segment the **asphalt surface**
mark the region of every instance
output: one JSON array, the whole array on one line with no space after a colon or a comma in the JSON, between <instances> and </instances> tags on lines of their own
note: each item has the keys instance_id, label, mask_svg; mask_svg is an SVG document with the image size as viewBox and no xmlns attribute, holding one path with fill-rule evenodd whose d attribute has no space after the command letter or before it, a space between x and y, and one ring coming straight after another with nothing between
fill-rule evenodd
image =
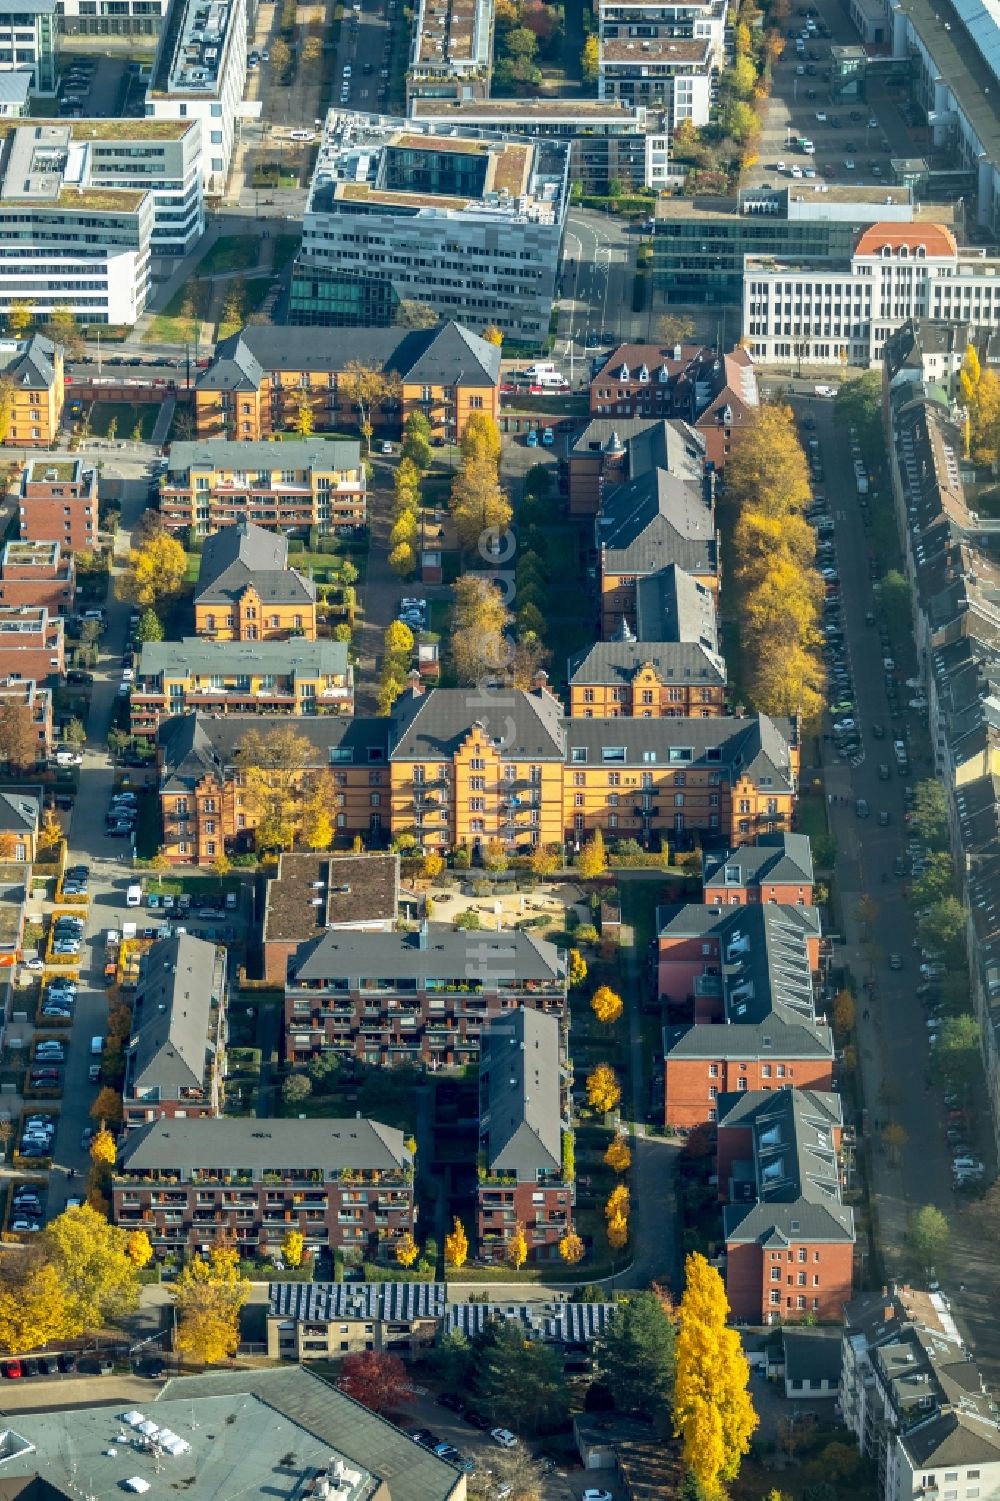
<instances>
[{"instance_id":1,"label":"asphalt surface","mask_svg":"<svg viewBox=\"0 0 1000 1501\"><path fill-rule=\"evenodd\" d=\"M389 70L393 25L401 18L402 0L357 0L357 11L349 0L345 5L338 49L336 74L329 104L366 112L384 113L387 107L389 78L380 76L383 69ZM344 71L346 65L352 70L346 79ZM346 98L342 89L346 83Z\"/></svg>"},{"instance_id":2,"label":"asphalt surface","mask_svg":"<svg viewBox=\"0 0 1000 1501\"><path fill-rule=\"evenodd\" d=\"M993 1246L981 1236L970 1201L954 1192L949 1148L945 1136L946 1106L932 1072L925 1012L916 993L919 977L913 913L892 863L906 846L904 788L933 775L932 764L911 741L922 716L904 706L912 695L901 683L915 672L915 654L896 664L902 713L890 718L881 645L875 630L865 624L865 615L876 603L868 565L869 547L855 490L852 456L844 429L834 424L832 402L796 401L797 412L815 417L825 471L822 486L835 524L836 560L842 588L842 623L851 660L856 711L862 727L862 748L852 763L840 760L831 741L822 742L830 828L837 842L836 883L842 931L836 934L836 962L849 964L859 982L871 981L873 994L857 996L857 1036L875 1192L876 1232L885 1275L905 1280L914 1272L905 1244L909 1217L916 1208L932 1202L947 1215L952 1229L952 1255L936 1269L954 1318L992 1388L1000 1387L1000 1326L997 1321L998 1269ZM878 1132L890 1120L901 1125L907 1137L895 1162L882 1147ZM910 738L910 773L902 778L896 768L892 740L899 735ZM992 1149L984 1123L976 1144L993 1177ZM862 922L857 906L863 894L876 903L870 929ZM867 799L872 816L861 820L854 809L857 798ZM901 971L888 968L892 951L903 959ZM873 724L885 726L885 739L874 738ZM878 812L889 813L889 827L879 827ZM879 778L880 762L891 769L888 781Z\"/></svg>"},{"instance_id":3,"label":"asphalt surface","mask_svg":"<svg viewBox=\"0 0 1000 1501\"><path fill-rule=\"evenodd\" d=\"M636 237L620 220L578 208L568 215L558 287L561 314L557 342L553 357L575 389L583 387L589 382L591 357L615 343L644 336L650 315L633 313L632 300ZM588 342L588 332L599 336Z\"/></svg>"}]
</instances>

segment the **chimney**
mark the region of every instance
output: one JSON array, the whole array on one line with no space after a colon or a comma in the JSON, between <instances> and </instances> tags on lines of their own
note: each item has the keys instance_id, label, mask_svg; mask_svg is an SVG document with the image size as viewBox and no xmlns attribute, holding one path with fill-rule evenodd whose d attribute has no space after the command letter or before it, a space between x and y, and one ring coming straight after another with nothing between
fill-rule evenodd
<instances>
[{"instance_id":1,"label":"chimney","mask_svg":"<svg viewBox=\"0 0 1000 1501\"><path fill-rule=\"evenodd\" d=\"M424 684L419 672L416 668L412 668L407 675L407 683L414 697L424 696L425 691Z\"/></svg>"},{"instance_id":2,"label":"chimney","mask_svg":"<svg viewBox=\"0 0 1000 1501\"><path fill-rule=\"evenodd\" d=\"M417 934L417 946L420 951L426 951L428 944L428 927L426 919L421 921Z\"/></svg>"},{"instance_id":3,"label":"chimney","mask_svg":"<svg viewBox=\"0 0 1000 1501\"><path fill-rule=\"evenodd\" d=\"M675 362L680 363L682 359L682 345L678 343L673 346L673 358Z\"/></svg>"}]
</instances>

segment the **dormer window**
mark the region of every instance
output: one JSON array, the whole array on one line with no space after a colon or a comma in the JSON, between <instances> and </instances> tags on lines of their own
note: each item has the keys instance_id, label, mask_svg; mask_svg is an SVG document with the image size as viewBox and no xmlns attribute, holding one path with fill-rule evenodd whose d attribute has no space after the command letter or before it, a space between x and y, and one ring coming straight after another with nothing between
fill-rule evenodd
<instances>
[{"instance_id":1,"label":"dormer window","mask_svg":"<svg viewBox=\"0 0 1000 1501\"><path fill-rule=\"evenodd\" d=\"M650 373L647 364L643 364L639 367L638 376L639 383L648 383L650 378Z\"/></svg>"},{"instance_id":2,"label":"dormer window","mask_svg":"<svg viewBox=\"0 0 1000 1501\"><path fill-rule=\"evenodd\" d=\"M669 384L670 376L669 370L665 364L659 368L657 380L662 384Z\"/></svg>"},{"instance_id":3,"label":"dormer window","mask_svg":"<svg viewBox=\"0 0 1000 1501\"><path fill-rule=\"evenodd\" d=\"M630 378L630 373L627 364L623 364L619 369L617 379L622 382L628 382Z\"/></svg>"}]
</instances>

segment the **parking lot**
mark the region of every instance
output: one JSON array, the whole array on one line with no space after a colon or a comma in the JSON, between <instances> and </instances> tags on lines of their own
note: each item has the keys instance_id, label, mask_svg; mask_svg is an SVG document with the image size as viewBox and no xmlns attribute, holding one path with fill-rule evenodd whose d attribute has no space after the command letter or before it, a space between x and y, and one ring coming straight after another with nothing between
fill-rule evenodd
<instances>
[{"instance_id":1,"label":"parking lot","mask_svg":"<svg viewBox=\"0 0 1000 1501\"><path fill-rule=\"evenodd\" d=\"M867 186L893 183L891 159L925 155L926 147L907 120L908 108L904 91L877 91L864 98L834 98L831 47L858 44L857 34L841 7L810 4L796 7L783 30L784 51L774 67L771 97L766 106L758 161L746 176L746 186L779 188L794 179L816 180L816 185ZM796 144L800 140L810 141L813 151Z\"/></svg>"}]
</instances>

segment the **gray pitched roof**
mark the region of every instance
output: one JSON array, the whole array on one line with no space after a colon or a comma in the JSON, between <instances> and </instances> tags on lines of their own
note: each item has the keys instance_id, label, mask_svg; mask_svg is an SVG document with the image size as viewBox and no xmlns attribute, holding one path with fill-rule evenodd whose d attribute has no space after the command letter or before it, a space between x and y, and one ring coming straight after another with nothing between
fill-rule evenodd
<instances>
[{"instance_id":1,"label":"gray pitched roof","mask_svg":"<svg viewBox=\"0 0 1000 1501\"><path fill-rule=\"evenodd\" d=\"M560 1172L562 1131L560 1064L560 1024L557 1017L528 1008L522 1008L491 1020L482 1033L480 1071L480 1106L481 1132L485 1135L487 1164L492 1172L513 1174L518 1181L537 1181L538 1172Z\"/></svg>"},{"instance_id":2,"label":"gray pitched roof","mask_svg":"<svg viewBox=\"0 0 1000 1501\"><path fill-rule=\"evenodd\" d=\"M565 971L557 946L520 929L497 932L469 932L444 923L426 923L422 931L384 933L334 929L300 946L289 964L289 983L367 976L378 974L421 982L428 978L481 977L485 985L513 976L518 981L560 979Z\"/></svg>"},{"instance_id":3,"label":"gray pitched roof","mask_svg":"<svg viewBox=\"0 0 1000 1501\"><path fill-rule=\"evenodd\" d=\"M636 672L648 663L653 667L662 681L671 683L725 685L726 671L724 659L699 644L684 642L639 641L598 641L581 652L568 663L570 682L576 685L597 684L623 685L631 682Z\"/></svg>"},{"instance_id":4,"label":"gray pitched roof","mask_svg":"<svg viewBox=\"0 0 1000 1501\"><path fill-rule=\"evenodd\" d=\"M550 693L505 689L493 695L475 693L468 689L438 689L423 695L410 690L397 700L392 712L396 735L391 758L395 760L431 760L440 755L450 757L467 738L473 725L481 725L487 738L500 742L504 756L528 759L563 759L563 738L560 727L561 705Z\"/></svg>"},{"instance_id":5,"label":"gray pitched roof","mask_svg":"<svg viewBox=\"0 0 1000 1501\"><path fill-rule=\"evenodd\" d=\"M457 322L446 322L428 330L404 330L393 328L330 329L322 339L304 340L300 328L287 326L249 326L219 344L212 365L199 376L198 389L226 391L258 389L265 373L285 370L338 373L354 359L395 372L408 382L432 384L499 384L501 351Z\"/></svg>"},{"instance_id":6,"label":"gray pitched roof","mask_svg":"<svg viewBox=\"0 0 1000 1501\"><path fill-rule=\"evenodd\" d=\"M715 574L718 562L713 511L703 482L689 480L663 468L655 468L606 495L597 523L596 535L606 573L648 574L675 562L689 572Z\"/></svg>"},{"instance_id":7,"label":"gray pitched roof","mask_svg":"<svg viewBox=\"0 0 1000 1501\"><path fill-rule=\"evenodd\" d=\"M322 471L359 469L361 463L359 442L351 439L295 439L280 443L264 440L229 440L217 438L209 440L175 441L170 446L168 474L183 474L193 468L215 471L232 468L250 471L305 470L316 469Z\"/></svg>"},{"instance_id":8,"label":"gray pitched roof","mask_svg":"<svg viewBox=\"0 0 1000 1501\"><path fill-rule=\"evenodd\" d=\"M799 833L776 832L759 835L756 844L722 852L702 851L702 878L705 889L733 886L756 887L764 883L813 884L814 874L810 839Z\"/></svg>"},{"instance_id":9,"label":"gray pitched roof","mask_svg":"<svg viewBox=\"0 0 1000 1501\"><path fill-rule=\"evenodd\" d=\"M220 674L224 675L266 673L297 676L306 679L322 676L345 676L348 666L347 643L328 640L311 641L297 637L289 640L235 641L217 641L190 636L178 642L147 642L143 644L137 674L139 679L158 678L181 669L190 674Z\"/></svg>"},{"instance_id":10,"label":"gray pitched roof","mask_svg":"<svg viewBox=\"0 0 1000 1501\"><path fill-rule=\"evenodd\" d=\"M817 1383L825 1381L835 1387L839 1384L842 1362L842 1333L840 1329L816 1329L786 1327L780 1331L784 1350L786 1380L796 1383L807 1381Z\"/></svg>"},{"instance_id":11,"label":"gray pitched roof","mask_svg":"<svg viewBox=\"0 0 1000 1501\"><path fill-rule=\"evenodd\" d=\"M41 808L41 794L32 792L27 789L0 790L0 829L7 832L22 833L36 833L39 824Z\"/></svg>"},{"instance_id":12,"label":"gray pitched roof","mask_svg":"<svg viewBox=\"0 0 1000 1501\"><path fill-rule=\"evenodd\" d=\"M961 1412L950 1410L936 1414L897 1438L915 1469L934 1469L942 1467L1000 1463L1000 1433L995 1422Z\"/></svg>"},{"instance_id":13,"label":"gray pitched roof","mask_svg":"<svg viewBox=\"0 0 1000 1501\"><path fill-rule=\"evenodd\" d=\"M797 731L788 720L775 720L763 715L750 718L643 718L564 719L563 729L570 759L597 766L607 759L606 748L624 748L626 764L660 764L680 767L721 766L734 778L740 774L780 791L793 789L794 779L789 748ZM575 758L574 748L582 754Z\"/></svg>"},{"instance_id":14,"label":"gray pitched roof","mask_svg":"<svg viewBox=\"0 0 1000 1501\"><path fill-rule=\"evenodd\" d=\"M839 1095L789 1087L774 1091L755 1091L720 1096L718 1103L719 1132L737 1125L750 1128L753 1144L753 1163L735 1163L729 1187L730 1202L722 1212L726 1242L768 1245L784 1244L792 1240L854 1242L853 1209L842 1205L837 1153L832 1131L843 1123Z\"/></svg>"},{"instance_id":15,"label":"gray pitched roof","mask_svg":"<svg viewBox=\"0 0 1000 1501\"><path fill-rule=\"evenodd\" d=\"M156 941L143 957L137 989L135 1009L136 1027L130 1047L130 1081L134 1089L155 1088L173 1096L179 1089L203 1087L206 1053L210 1047L210 1018L213 1001L220 1003L222 998L216 991L216 945L185 933Z\"/></svg>"},{"instance_id":16,"label":"gray pitched roof","mask_svg":"<svg viewBox=\"0 0 1000 1501\"><path fill-rule=\"evenodd\" d=\"M445 1501L465 1494L465 1479L455 1468L416 1444L398 1428L353 1400L303 1366L286 1366L270 1370L207 1373L199 1376L176 1377L166 1382L157 1398L157 1404L249 1394L325 1442L333 1450L384 1482L386 1501ZM262 1461L267 1459L265 1424L261 1430Z\"/></svg>"},{"instance_id":17,"label":"gray pitched roof","mask_svg":"<svg viewBox=\"0 0 1000 1501\"><path fill-rule=\"evenodd\" d=\"M717 612L714 592L676 563L669 563L666 567L636 579L636 633L641 639L668 642L696 642L715 654L719 652Z\"/></svg>"},{"instance_id":18,"label":"gray pitched roof","mask_svg":"<svg viewBox=\"0 0 1000 1501\"><path fill-rule=\"evenodd\" d=\"M775 1057L831 1057L834 1049L829 1027L818 1025L813 1002L812 968L806 941L820 933L819 915L811 908L762 904L723 908L691 904L676 908L661 908L658 917L660 935L716 937L720 946L719 974L703 977L702 993L718 995L726 1026L706 1022L666 1028L664 1050L672 1056L717 1058L769 1053Z\"/></svg>"},{"instance_id":19,"label":"gray pitched roof","mask_svg":"<svg viewBox=\"0 0 1000 1501\"><path fill-rule=\"evenodd\" d=\"M0 340L0 370L18 387L25 389L47 390L55 380L54 367L55 345L42 334L33 334L24 340ZM55 10L53 2L49 10ZM20 5L11 8L23 9Z\"/></svg>"},{"instance_id":20,"label":"gray pitched roof","mask_svg":"<svg viewBox=\"0 0 1000 1501\"><path fill-rule=\"evenodd\" d=\"M195 605L233 604L251 583L265 603L313 603L317 593L312 581L287 565L288 544L286 536L244 521L221 528L204 541L195 598Z\"/></svg>"},{"instance_id":21,"label":"gray pitched roof","mask_svg":"<svg viewBox=\"0 0 1000 1501\"><path fill-rule=\"evenodd\" d=\"M252 1168L256 1171L289 1169L294 1167L326 1169L395 1169L411 1163L401 1130L361 1118L275 1119L198 1117L154 1121L130 1133L120 1153L118 1172L122 1174L168 1169Z\"/></svg>"},{"instance_id":22,"label":"gray pitched roof","mask_svg":"<svg viewBox=\"0 0 1000 1501\"><path fill-rule=\"evenodd\" d=\"M229 714L218 716L188 713L168 717L161 721L158 730L158 740L162 755L161 790L188 790L207 774L221 780L225 772L234 767L239 747L249 732L266 733L267 727L256 714L244 715ZM358 764L383 765L387 762L389 721L385 719L357 719L345 716L324 715L297 717L294 724L295 734L309 740L315 751L314 767L330 766L334 756L349 756Z\"/></svg>"}]
</instances>

